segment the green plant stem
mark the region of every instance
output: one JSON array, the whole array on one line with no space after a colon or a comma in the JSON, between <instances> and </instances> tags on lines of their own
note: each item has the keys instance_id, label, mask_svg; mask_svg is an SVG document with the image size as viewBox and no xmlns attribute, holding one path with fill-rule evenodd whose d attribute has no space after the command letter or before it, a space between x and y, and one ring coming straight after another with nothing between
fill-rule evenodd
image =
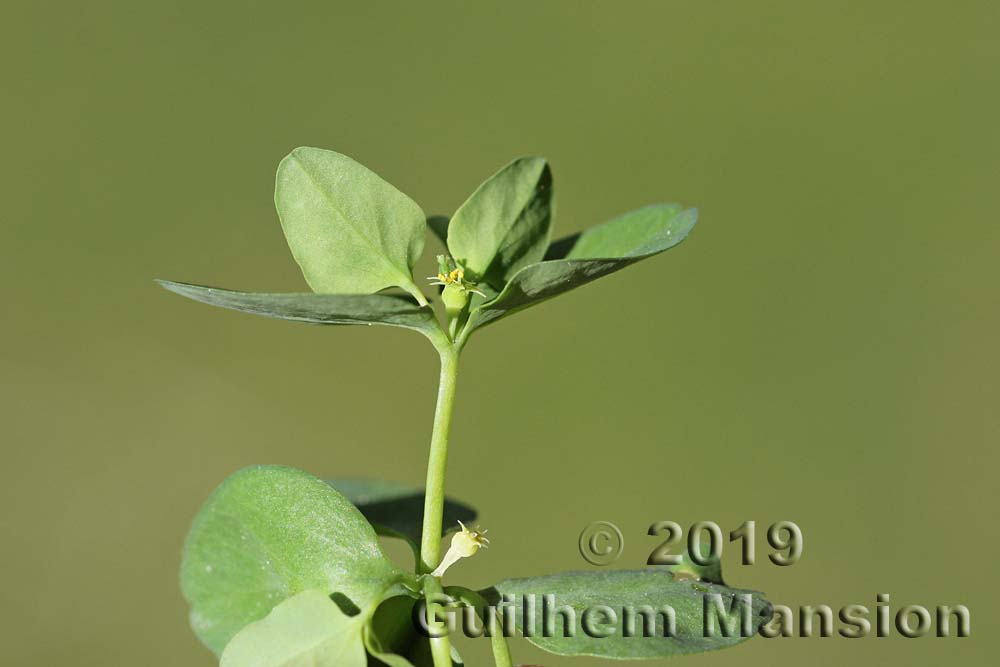
<instances>
[{"instance_id":1,"label":"green plant stem","mask_svg":"<svg viewBox=\"0 0 1000 667\"><path fill-rule=\"evenodd\" d=\"M425 498L420 551L422 572L430 572L438 565L441 555L442 521L445 491L445 479L448 451L449 434L457 382L459 359L459 349L448 340L447 344L436 345L440 355L441 363L439 386L430 449L425 490Z\"/></svg>"},{"instance_id":2,"label":"green plant stem","mask_svg":"<svg viewBox=\"0 0 1000 667\"><path fill-rule=\"evenodd\" d=\"M432 659L434 667L453 667L450 639L447 633L447 624L435 623L442 601L445 597L440 581L436 577L426 576L423 583L426 606L427 622L429 630L434 625L435 634L442 632L441 636L429 638Z\"/></svg>"},{"instance_id":3,"label":"green plant stem","mask_svg":"<svg viewBox=\"0 0 1000 667\"><path fill-rule=\"evenodd\" d=\"M502 624L497 620L496 626L490 635L491 645L493 652L496 667L512 667L512 661L506 639L503 633Z\"/></svg>"},{"instance_id":4,"label":"green plant stem","mask_svg":"<svg viewBox=\"0 0 1000 667\"><path fill-rule=\"evenodd\" d=\"M431 651L432 659L434 667L453 667L450 639L447 634L440 637L433 637L429 639Z\"/></svg>"},{"instance_id":5,"label":"green plant stem","mask_svg":"<svg viewBox=\"0 0 1000 667\"><path fill-rule=\"evenodd\" d=\"M452 586L445 589L447 595L456 597L460 601L478 610L482 609L484 629L489 634L496 667L512 667L512 662L503 627L503 623L493 614L487 613L488 603L478 592L462 587ZM486 627L492 622L493 626L488 631Z\"/></svg>"}]
</instances>

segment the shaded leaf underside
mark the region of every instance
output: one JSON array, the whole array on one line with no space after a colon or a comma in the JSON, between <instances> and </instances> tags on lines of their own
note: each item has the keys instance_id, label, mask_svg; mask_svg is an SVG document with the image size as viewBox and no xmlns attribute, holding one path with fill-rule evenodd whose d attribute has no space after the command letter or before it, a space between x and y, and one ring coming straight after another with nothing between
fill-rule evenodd
<instances>
[{"instance_id":1,"label":"shaded leaf underside","mask_svg":"<svg viewBox=\"0 0 1000 667\"><path fill-rule=\"evenodd\" d=\"M518 628L532 643L547 651L561 655L584 655L620 659L656 658L725 648L743 642L771 617L771 605L757 592L734 589L709 582L678 580L665 570L597 571L570 572L530 578L505 580L483 593L494 602L502 595L511 596ZM565 618L549 614L553 621L547 636L542 606L545 595L551 595L553 608L568 606L575 611L572 636L567 635ZM706 596L713 609L717 598L722 605L724 622L737 621L731 636L724 636L714 611L706 612ZM657 613L667 607L673 610L676 625L673 636L664 636L665 615ZM526 626L524 614L525 596L534 596L536 612L533 624ZM611 632L608 636L594 636L583 629L587 614L597 615L592 620L602 632ZM746 636L740 635L739 618L744 609L750 621L750 633ZM632 636L626 636L625 629L629 615L634 619ZM613 610L613 618L606 613L608 609ZM652 621L643 620L647 612Z\"/></svg>"},{"instance_id":2,"label":"shaded leaf underside","mask_svg":"<svg viewBox=\"0 0 1000 667\"><path fill-rule=\"evenodd\" d=\"M465 269L472 281L489 284L498 291L518 269L542 260L549 242L552 219L553 184L551 171L544 159L539 157L521 157L506 165L480 185L455 213L448 225L447 245L453 258Z\"/></svg>"},{"instance_id":3,"label":"shaded leaf underside","mask_svg":"<svg viewBox=\"0 0 1000 667\"><path fill-rule=\"evenodd\" d=\"M197 285L161 280L157 280L162 287L183 296L210 305L272 318L329 325L374 324L393 326L416 330L426 334L437 329L438 325L433 310L426 306L420 306L407 296L387 294L353 295L300 293L250 293Z\"/></svg>"},{"instance_id":4,"label":"shaded leaf underside","mask_svg":"<svg viewBox=\"0 0 1000 667\"><path fill-rule=\"evenodd\" d=\"M697 211L673 204L662 204L642 208L576 235L553 242L545 261L527 266L518 271L497 297L473 309L466 330L466 334L515 312L534 305L626 267L633 263L668 250L683 241L697 220Z\"/></svg>"},{"instance_id":5,"label":"shaded leaf underside","mask_svg":"<svg viewBox=\"0 0 1000 667\"><path fill-rule=\"evenodd\" d=\"M380 480L352 479L332 479L326 481L351 501L379 533L406 538L414 547L420 543L425 493L407 486ZM472 523L477 517L476 510L465 504L446 498L444 508L442 525L445 535L458 529L458 522Z\"/></svg>"}]
</instances>

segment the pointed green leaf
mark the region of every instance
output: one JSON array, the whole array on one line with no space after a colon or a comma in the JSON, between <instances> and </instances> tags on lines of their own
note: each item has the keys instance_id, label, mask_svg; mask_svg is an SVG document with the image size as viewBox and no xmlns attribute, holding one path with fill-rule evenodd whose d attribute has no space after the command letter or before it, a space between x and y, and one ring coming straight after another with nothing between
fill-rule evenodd
<instances>
[{"instance_id":1,"label":"pointed green leaf","mask_svg":"<svg viewBox=\"0 0 1000 667\"><path fill-rule=\"evenodd\" d=\"M426 334L439 331L439 327L431 307L417 305L409 297L387 294L359 295L336 295L305 293L273 294L240 292L223 289L159 280L159 284L170 291L206 304L273 318L321 324L341 325L352 324L378 324L413 329Z\"/></svg>"},{"instance_id":2,"label":"pointed green leaf","mask_svg":"<svg viewBox=\"0 0 1000 667\"><path fill-rule=\"evenodd\" d=\"M734 589L708 582L680 580L662 570L600 571L571 572L532 578L505 580L484 594L494 603L503 595L507 595L519 630L530 642L547 651L561 655L583 655L619 659L657 658L729 647L750 638L771 616L771 605L757 592ZM533 597L535 606L534 623L525 626L524 608ZM571 614L543 613L544 603L550 610L571 607L573 619L567 624L565 617ZM664 636L673 618L672 636ZM547 604L543 596L553 596Z\"/></svg>"},{"instance_id":3,"label":"pointed green leaf","mask_svg":"<svg viewBox=\"0 0 1000 667\"><path fill-rule=\"evenodd\" d=\"M373 293L392 286L400 287L423 303L423 298L413 282L411 270L421 254L425 239L425 215L416 203L367 168L348 157L332 151L304 147L295 149L279 165L276 178L275 202L288 244L310 287L317 293Z\"/></svg>"},{"instance_id":4,"label":"pointed green leaf","mask_svg":"<svg viewBox=\"0 0 1000 667\"><path fill-rule=\"evenodd\" d=\"M341 594L362 610L376 604L399 583L409 577L383 556L375 532L358 510L342 495L322 481L302 471L276 466L256 466L236 472L219 486L197 514L185 543L181 571L182 590L191 607L191 624L198 637L212 650L219 652L242 627L267 615L275 606L291 596L310 589Z\"/></svg>"},{"instance_id":5,"label":"pointed green leaf","mask_svg":"<svg viewBox=\"0 0 1000 667\"><path fill-rule=\"evenodd\" d=\"M350 617L344 614L326 593L319 590L309 590L299 593L278 605L263 619L250 624L242 629L224 649L219 667L350 667L365 667L367 661L363 638L365 619L361 615Z\"/></svg>"},{"instance_id":6,"label":"pointed green leaf","mask_svg":"<svg viewBox=\"0 0 1000 667\"><path fill-rule=\"evenodd\" d=\"M424 503L424 492L394 482L362 479L332 479L327 482L347 497L361 512L379 533L407 539L414 547L420 543ZM446 497L444 505L443 522L444 535L459 530L458 522L471 523L478 516L474 508Z\"/></svg>"},{"instance_id":7,"label":"pointed green leaf","mask_svg":"<svg viewBox=\"0 0 1000 667\"><path fill-rule=\"evenodd\" d=\"M698 210L685 208L677 204L655 204L629 212L602 224L554 242L546 255L546 259L603 259L644 258L670 248L682 241L696 222Z\"/></svg>"},{"instance_id":8,"label":"pointed green leaf","mask_svg":"<svg viewBox=\"0 0 1000 667\"><path fill-rule=\"evenodd\" d=\"M633 263L660 253L682 242L697 221L697 211L670 204L661 204L647 207L628 213L585 232L554 243L546 261L530 265L517 272L497 297L473 309L463 336L467 336L474 330L512 313L536 304L626 267Z\"/></svg>"},{"instance_id":9,"label":"pointed green leaf","mask_svg":"<svg viewBox=\"0 0 1000 667\"><path fill-rule=\"evenodd\" d=\"M469 279L476 282L488 282L498 291L519 269L542 259L550 238L553 191L551 171L544 159L537 157L522 157L507 165L481 185L455 213L448 226L448 246L452 256L464 268Z\"/></svg>"}]
</instances>

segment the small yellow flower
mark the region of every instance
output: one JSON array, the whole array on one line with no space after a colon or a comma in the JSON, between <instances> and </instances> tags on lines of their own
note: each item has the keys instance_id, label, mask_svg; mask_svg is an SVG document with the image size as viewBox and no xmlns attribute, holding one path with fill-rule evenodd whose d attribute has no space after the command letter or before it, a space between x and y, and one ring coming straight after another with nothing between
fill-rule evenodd
<instances>
[{"instance_id":1,"label":"small yellow flower","mask_svg":"<svg viewBox=\"0 0 1000 667\"><path fill-rule=\"evenodd\" d=\"M475 530L468 529L460 520L461 531L453 536L450 547L438 567L432 572L432 576L441 577L448 568L460 559L475 555L480 548L488 548L489 539L485 537L487 530L482 530L477 526Z\"/></svg>"},{"instance_id":2,"label":"small yellow flower","mask_svg":"<svg viewBox=\"0 0 1000 667\"><path fill-rule=\"evenodd\" d=\"M455 268L450 268L454 262L450 257L444 255L438 255L439 273L435 276L431 276L427 278L432 285L449 286L453 285L463 292L470 292L485 297L485 293L477 289L475 284L465 280L465 274L463 269L456 265Z\"/></svg>"}]
</instances>

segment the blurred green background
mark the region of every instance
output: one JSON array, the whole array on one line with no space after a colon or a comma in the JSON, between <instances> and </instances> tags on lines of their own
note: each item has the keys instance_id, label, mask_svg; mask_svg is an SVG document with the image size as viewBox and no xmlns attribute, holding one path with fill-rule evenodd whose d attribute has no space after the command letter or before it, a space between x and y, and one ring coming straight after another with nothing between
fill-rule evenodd
<instances>
[{"instance_id":1,"label":"blurred green background","mask_svg":"<svg viewBox=\"0 0 1000 667\"><path fill-rule=\"evenodd\" d=\"M736 649L686 658L684 665L984 665L997 613L997 382L1000 132L1000 11L996 2L508 2L504 4L323 2L98 2L6 4L0 28L4 312L0 365L4 454L2 571L3 663L29 666L122 664L210 666L214 661L190 634L176 579L180 546L191 517L218 481L248 463L284 463L327 476L371 476L422 484L436 380L436 356L420 335L389 329L311 327L220 311L182 300L153 286L156 276L251 290L303 290L272 207L273 172L280 158L298 144L332 148L355 157L417 200L428 213L450 213L491 172L520 153L545 154L555 168L560 236L647 203L671 199L700 207L701 223L678 249L477 333L464 358L453 435L449 492L478 506L494 547L457 567L468 583L589 566L577 554L577 535L598 518L619 523L627 541L619 567L640 567L657 541L644 533L651 522L713 520L729 531L745 521L795 520L805 532L805 555L793 568L771 566L761 535L756 566L740 567L736 547L724 553L730 582L763 590L779 604L873 605L877 592L891 593L893 605L964 603L973 611L970 639L756 639ZM599 664L551 657L518 640L514 660L548 665ZM465 643L468 664L486 664L486 642Z\"/></svg>"}]
</instances>

